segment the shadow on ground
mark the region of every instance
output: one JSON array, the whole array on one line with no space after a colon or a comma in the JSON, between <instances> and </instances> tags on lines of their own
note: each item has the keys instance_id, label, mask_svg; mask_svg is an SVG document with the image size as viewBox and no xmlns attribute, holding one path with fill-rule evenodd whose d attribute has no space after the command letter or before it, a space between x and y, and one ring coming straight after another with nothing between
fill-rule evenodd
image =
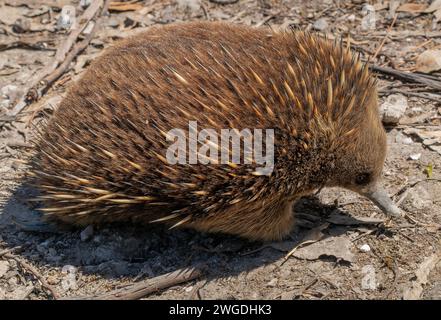
<instances>
[{"instance_id":1,"label":"shadow on ground","mask_svg":"<svg viewBox=\"0 0 441 320\"><path fill-rule=\"evenodd\" d=\"M187 229L171 230L159 225L145 226L141 227L128 224L120 225L95 226L93 233L87 240L81 239L81 230L47 223L42 220L41 216L26 199L33 195L33 188L22 184L8 200L0 212L0 225L1 237L8 248L22 247L18 254L37 266L43 265L55 268L71 265L77 268L84 274L93 274L108 279L126 277L133 281L143 278L156 276L182 268L196 265L204 267L206 280L233 276L279 260L286 254L270 248L263 250L255 250L263 246L261 242L250 242L236 237L219 234L206 234ZM317 198L311 197L299 201L295 206L295 211L311 219L307 223L310 228L317 226L324 222L331 212L344 214L334 206L326 206L319 203ZM287 241L294 246L302 240L309 229L304 227L296 226ZM346 232L351 227L331 226L325 233L329 236L337 236ZM251 251L256 253L246 254Z\"/></svg>"}]
</instances>

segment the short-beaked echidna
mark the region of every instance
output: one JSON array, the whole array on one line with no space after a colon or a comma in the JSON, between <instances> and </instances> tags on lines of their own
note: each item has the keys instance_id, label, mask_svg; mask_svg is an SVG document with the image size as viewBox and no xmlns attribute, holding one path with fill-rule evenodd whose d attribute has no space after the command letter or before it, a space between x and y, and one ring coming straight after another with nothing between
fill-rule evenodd
<instances>
[{"instance_id":1,"label":"short-beaked echidna","mask_svg":"<svg viewBox=\"0 0 441 320\"><path fill-rule=\"evenodd\" d=\"M172 226L189 227L204 231L229 233L252 239L272 240L281 238L289 233L294 222L292 207L295 200L325 186L341 186L371 198L384 212L394 215L400 213L379 183L386 152L386 136L378 114L376 84L366 65L342 45L305 32L281 32L223 23L195 22L156 27L115 45L93 62L79 82L72 86L52 118L38 143L37 152L33 159L32 170L41 191L42 209L46 216L78 225L123 221L146 222L161 221ZM165 157L170 143L166 138L167 132L178 127L188 133L189 121L195 121L200 129L274 129L274 169L269 175L259 172L257 163L191 164L171 164Z\"/></svg>"}]
</instances>

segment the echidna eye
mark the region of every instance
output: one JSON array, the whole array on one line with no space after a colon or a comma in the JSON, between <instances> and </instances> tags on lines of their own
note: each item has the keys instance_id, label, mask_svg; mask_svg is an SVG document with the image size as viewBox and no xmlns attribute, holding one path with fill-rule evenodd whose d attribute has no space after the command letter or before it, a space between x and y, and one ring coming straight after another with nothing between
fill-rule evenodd
<instances>
[{"instance_id":1,"label":"echidna eye","mask_svg":"<svg viewBox=\"0 0 441 320\"><path fill-rule=\"evenodd\" d=\"M355 182L358 185L364 185L369 183L371 178L371 174L367 172L365 172L360 174L356 177Z\"/></svg>"}]
</instances>

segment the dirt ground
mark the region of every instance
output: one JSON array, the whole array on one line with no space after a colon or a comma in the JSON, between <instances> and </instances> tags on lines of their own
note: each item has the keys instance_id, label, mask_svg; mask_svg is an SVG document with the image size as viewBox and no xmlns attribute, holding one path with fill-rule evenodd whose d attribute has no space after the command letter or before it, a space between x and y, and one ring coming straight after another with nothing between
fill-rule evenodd
<instances>
[{"instance_id":1,"label":"dirt ground","mask_svg":"<svg viewBox=\"0 0 441 320\"><path fill-rule=\"evenodd\" d=\"M283 30L291 27L311 30L350 41L352 48L360 53L363 60L370 59L372 64L414 74L422 69L418 62L424 51L441 49L441 2L434 10L428 9L431 1L386 1L339 0L308 1L288 0L228 1L188 0L111 2L108 13L101 17L86 49L78 54L40 99L27 106L17 114L13 112L33 83L53 64L57 50L67 39L69 32L59 17L63 6L72 4L78 17L85 13L78 1L58 0L0 0L0 299L52 299L56 297L76 297L95 296L189 266L201 267L202 277L147 295L146 299L441 299L441 155L441 73L435 69L427 76L439 85L408 81L378 73L380 105L397 93L408 105L394 124L386 123L389 147L384 172L384 186L407 214L407 218L389 220L369 201L345 190L327 189L296 204L296 212L309 217L310 228L296 227L289 239L276 243L252 243L231 236L204 234L189 230L169 231L161 227L112 226L83 230L60 230L41 223L33 204L26 200L33 189L23 184L27 156L31 152L35 126L49 117L68 86L80 76L93 58L119 39L155 25L194 20L221 20ZM375 10L375 25L369 25L367 3ZM285 259L286 252L301 244L291 257ZM434 57L441 69L441 50ZM79 39L86 39L91 30L85 30Z\"/></svg>"}]
</instances>

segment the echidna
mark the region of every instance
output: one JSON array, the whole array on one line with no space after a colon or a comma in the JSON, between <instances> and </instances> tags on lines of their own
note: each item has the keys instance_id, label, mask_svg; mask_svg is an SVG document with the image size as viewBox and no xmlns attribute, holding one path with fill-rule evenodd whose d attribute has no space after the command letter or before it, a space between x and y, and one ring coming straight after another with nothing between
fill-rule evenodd
<instances>
[{"instance_id":1,"label":"echidna","mask_svg":"<svg viewBox=\"0 0 441 320\"><path fill-rule=\"evenodd\" d=\"M295 200L325 186L340 186L367 196L386 213L396 216L400 211L392 202L379 183L386 152L386 136L378 114L376 84L366 65L340 44L305 32L277 32L224 23L195 22L156 27L122 42L108 50L91 65L79 82L71 88L52 118L38 144L38 151L33 160L32 171L41 190L42 210L47 217L78 225L120 221L150 222L161 221L172 226L189 227L204 231L230 233L251 239L268 240L280 239L289 233L294 223L292 207ZM187 142L191 143L188 133L191 120L201 129L274 129L274 164L271 173L261 173L255 160L248 163L170 163L165 157L171 142L166 139L169 130L180 129L187 133Z\"/></svg>"}]
</instances>

